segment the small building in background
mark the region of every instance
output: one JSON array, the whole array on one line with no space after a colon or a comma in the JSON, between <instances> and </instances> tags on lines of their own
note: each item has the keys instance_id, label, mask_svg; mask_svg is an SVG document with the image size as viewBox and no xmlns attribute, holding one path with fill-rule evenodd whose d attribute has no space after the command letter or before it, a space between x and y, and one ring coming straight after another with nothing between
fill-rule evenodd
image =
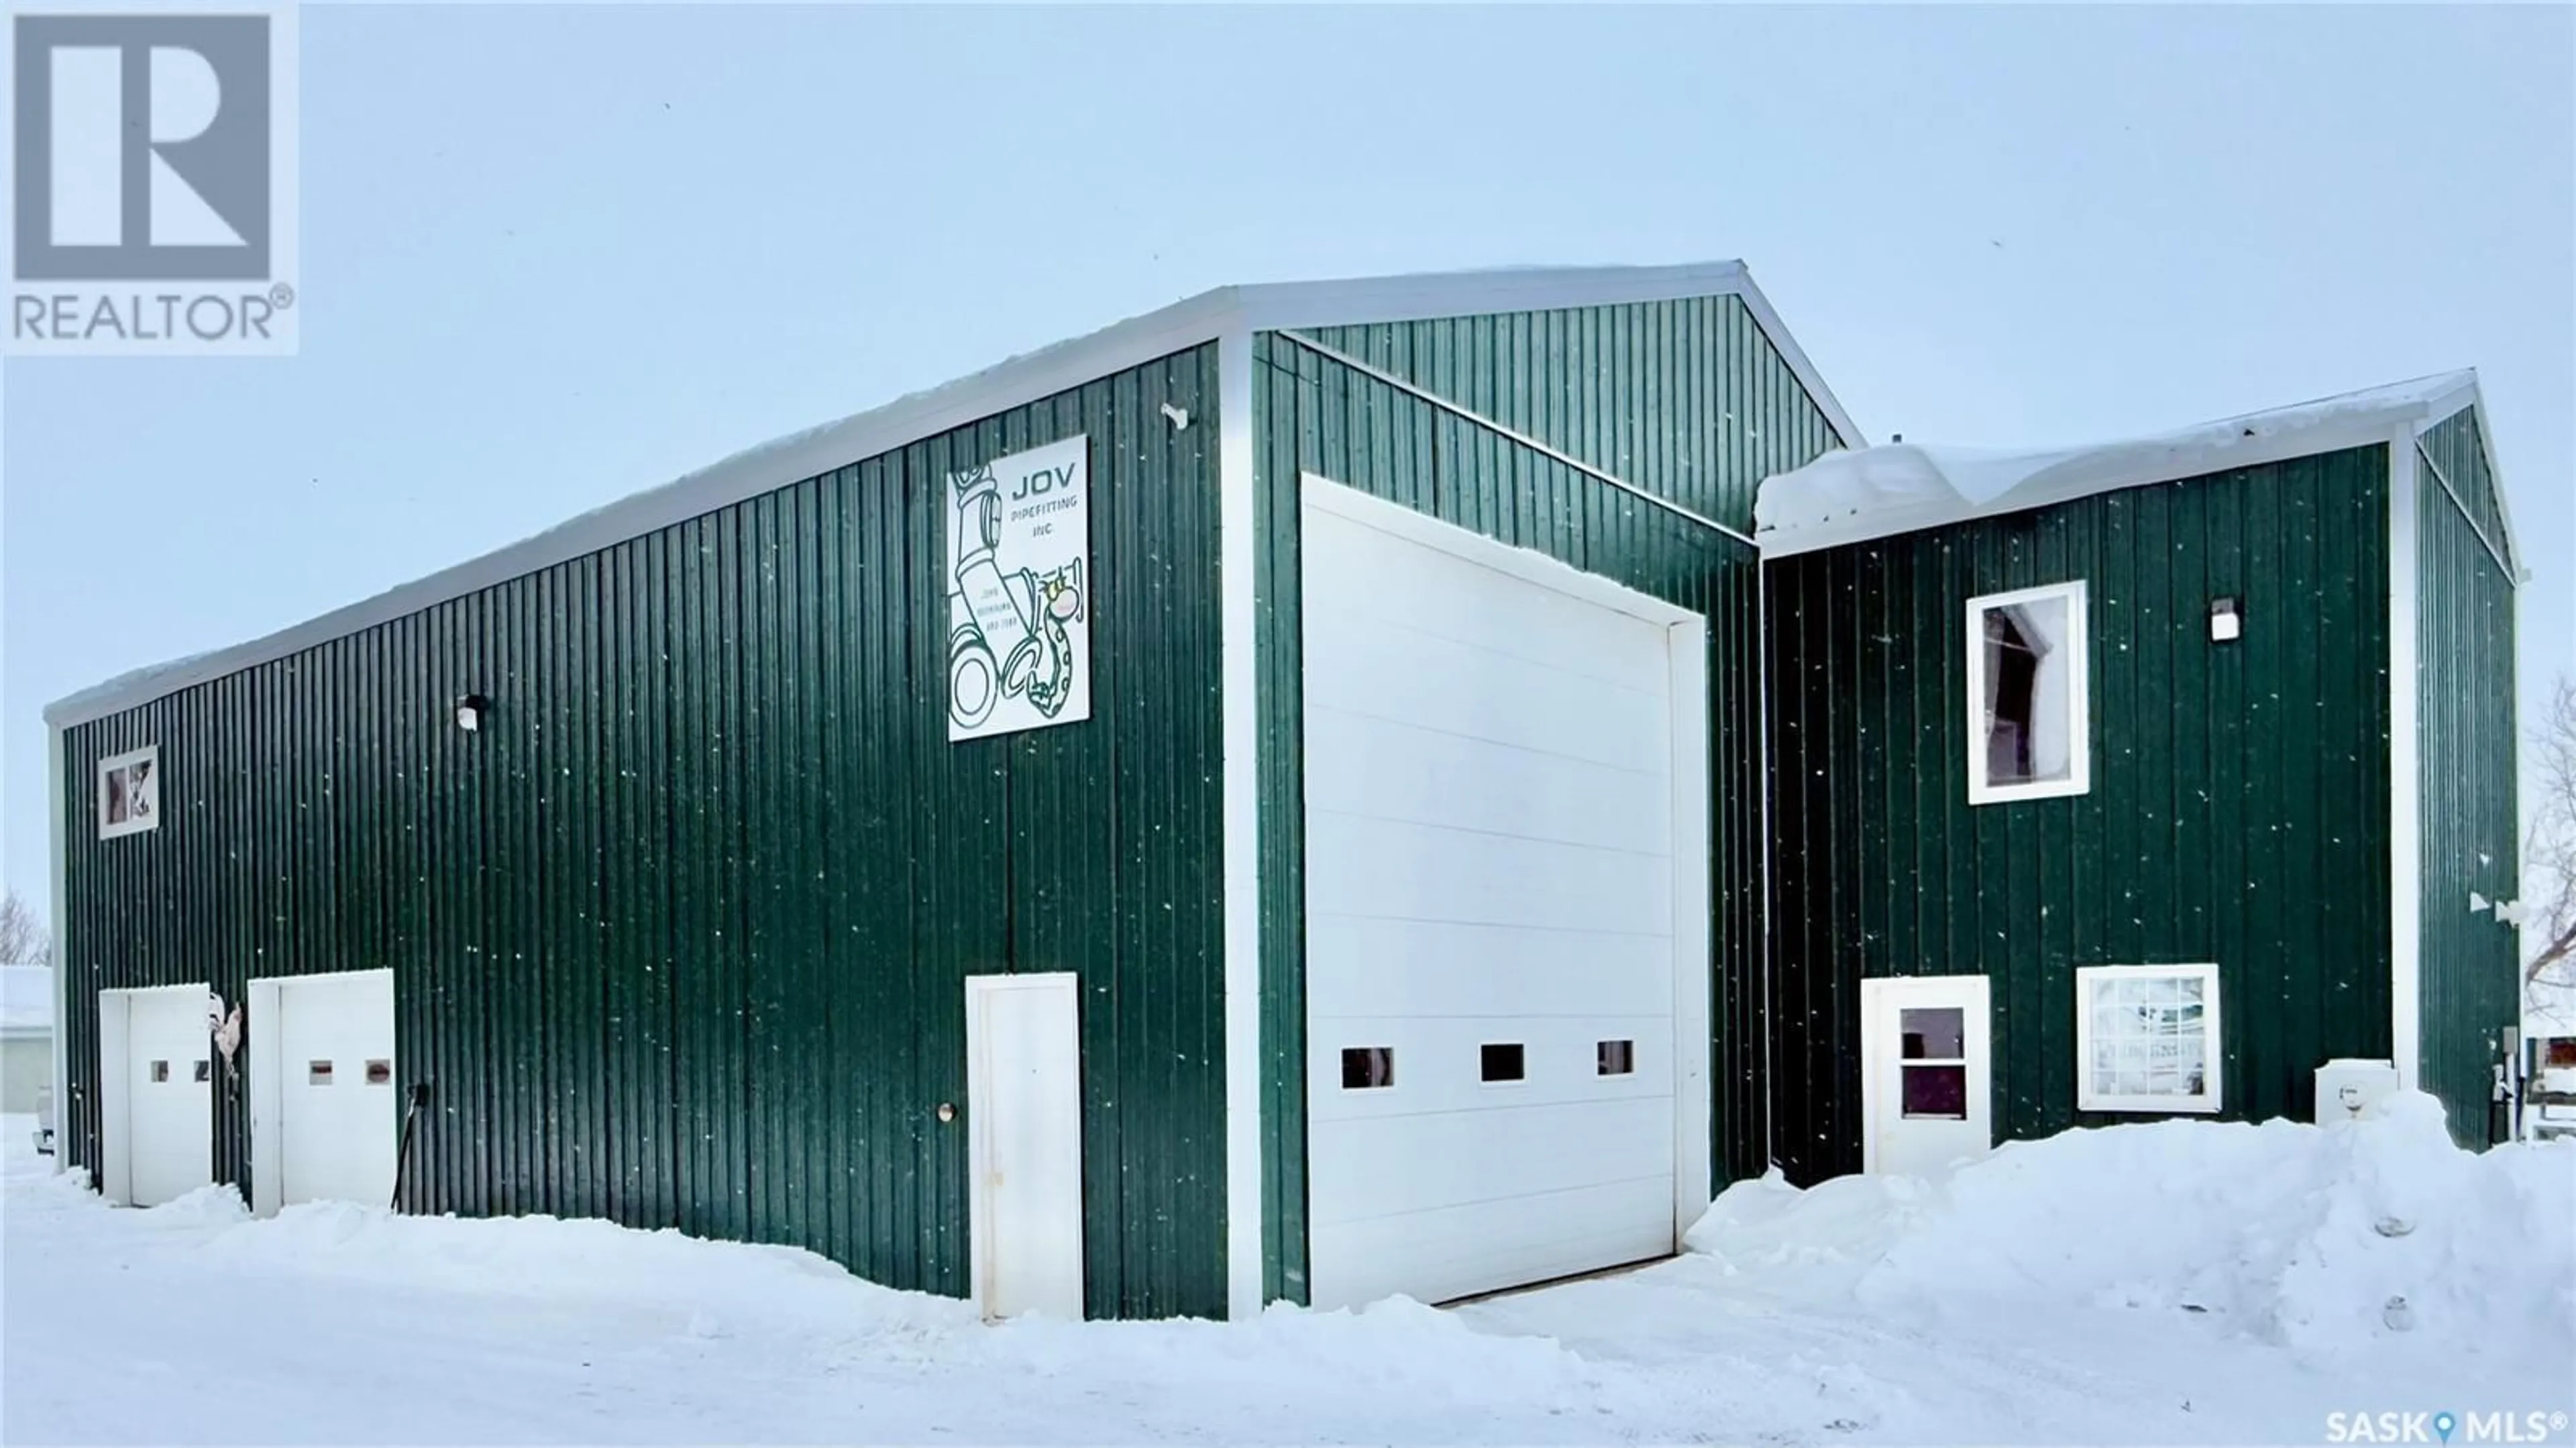
<instances>
[{"instance_id":1,"label":"small building in background","mask_svg":"<svg viewBox=\"0 0 2576 1448\"><path fill-rule=\"evenodd\" d=\"M51 1094L54 1077L55 987L51 968L40 965L0 965L0 1115L36 1114Z\"/></svg>"}]
</instances>

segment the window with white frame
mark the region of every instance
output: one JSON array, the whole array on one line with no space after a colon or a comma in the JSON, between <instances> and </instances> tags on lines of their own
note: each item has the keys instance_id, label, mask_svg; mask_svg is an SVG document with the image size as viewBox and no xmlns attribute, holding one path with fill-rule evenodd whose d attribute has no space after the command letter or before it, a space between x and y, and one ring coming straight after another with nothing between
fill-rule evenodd
<instances>
[{"instance_id":1,"label":"window with white frame","mask_svg":"<svg viewBox=\"0 0 2576 1448\"><path fill-rule=\"evenodd\" d=\"M2087 653L2087 592L2085 582L2076 581L1970 599L1967 609L1969 799L1974 804L2081 794L2089 788L2089 671Z\"/></svg>"},{"instance_id":2,"label":"window with white frame","mask_svg":"<svg viewBox=\"0 0 2576 1448\"><path fill-rule=\"evenodd\" d=\"M98 838L105 839L157 828L160 816L158 803L159 787L157 746L149 746L102 759L98 766Z\"/></svg>"},{"instance_id":3,"label":"window with white frame","mask_svg":"<svg viewBox=\"0 0 2576 1448\"><path fill-rule=\"evenodd\" d=\"M2077 969L2078 1109L2091 1111L2216 1112L2221 1104L2220 1006L2217 967L2213 964L2155 966L2103 966Z\"/></svg>"}]
</instances>

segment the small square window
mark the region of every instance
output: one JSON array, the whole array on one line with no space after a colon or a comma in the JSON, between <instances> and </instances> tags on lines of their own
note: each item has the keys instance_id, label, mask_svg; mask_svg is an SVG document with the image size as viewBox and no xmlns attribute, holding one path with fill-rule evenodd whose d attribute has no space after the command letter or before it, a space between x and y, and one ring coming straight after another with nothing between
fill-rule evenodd
<instances>
[{"instance_id":1,"label":"small square window","mask_svg":"<svg viewBox=\"0 0 2576 1448\"><path fill-rule=\"evenodd\" d=\"M1343 1088L1352 1090L1388 1088L1393 1085L1392 1047L1345 1047L1341 1053Z\"/></svg>"},{"instance_id":2,"label":"small square window","mask_svg":"<svg viewBox=\"0 0 2576 1448\"><path fill-rule=\"evenodd\" d=\"M211 1081L210 1061L205 1059L198 1059L193 1062L193 1082L204 1083Z\"/></svg>"},{"instance_id":3,"label":"small square window","mask_svg":"<svg viewBox=\"0 0 2576 1448\"><path fill-rule=\"evenodd\" d=\"M391 1064L388 1059L374 1058L367 1061L365 1069L365 1083L372 1086L388 1085L392 1076Z\"/></svg>"},{"instance_id":4,"label":"small square window","mask_svg":"<svg viewBox=\"0 0 2576 1448\"><path fill-rule=\"evenodd\" d=\"M2090 1111L2205 1113L2220 1110L2219 984L2216 965L2082 967L2077 970L2078 1109Z\"/></svg>"},{"instance_id":5,"label":"small square window","mask_svg":"<svg viewBox=\"0 0 2576 1448\"><path fill-rule=\"evenodd\" d=\"M317 1059L308 1062L308 1084L319 1086L326 1086L333 1083L333 1062L329 1060Z\"/></svg>"},{"instance_id":6,"label":"small square window","mask_svg":"<svg viewBox=\"0 0 2576 1448\"><path fill-rule=\"evenodd\" d=\"M157 746L149 746L102 759L97 766L97 835L102 840L157 828L160 815L158 805L159 783Z\"/></svg>"},{"instance_id":7,"label":"small square window","mask_svg":"<svg viewBox=\"0 0 2576 1448\"><path fill-rule=\"evenodd\" d=\"M170 1079L170 1061L157 1059L150 1062L149 1073L149 1080L154 1083L167 1083Z\"/></svg>"},{"instance_id":8,"label":"small square window","mask_svg":"<svg viewBox=\"0 0 2576 1448\"><path fill-rule=\"evenodd\" d=\"M1483 1082L1492 1083L1518 1082L1525 1079L1525 1049L1521 1043L1486 1043L1481 1048L1481 1074Z\"/></svg>"},{"instance_id":9,"label":"small square window","mask_svg":"<svg viewBox=\"0 0 2576 1448\"><path fill-rule=\"evenodd\" d=\"M1634 1069L1633 1043L1630 1039L1599 1041L1597 1048L1597 1074L1601 1076L1622 1076L1632 1074Z\"/></svg>"},{"instance_id":10,"label":"small square window","mask_svg":"<svg viewBox=\"0 0 2576 1448\"><path fill-rule=\"evenodd\" d=\"M1967 607L1968 802L1975 804L2084 794L2088 791L2090 718L2086 583L2073 582L1972 598Z\"/></svg>"}]
</instances>

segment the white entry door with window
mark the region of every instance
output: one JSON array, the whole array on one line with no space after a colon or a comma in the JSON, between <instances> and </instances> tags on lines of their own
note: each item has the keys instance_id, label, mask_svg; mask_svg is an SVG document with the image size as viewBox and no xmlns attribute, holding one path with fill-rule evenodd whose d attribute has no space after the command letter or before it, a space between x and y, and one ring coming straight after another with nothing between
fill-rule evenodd
<instances>
[{"instance_id":1,"label":"white entry door with window","mask_svg":"<svg viewBox=\"0 0 2576 1448\"><path fill-rule=\"evenodd\" d=\"M395 984L391 969L256 979L250 982L253 1206L264 1214L294 1203L329 1200L385 1206L394 1196L404 1095L395 1062Z\"/></svg>"},{"instance_id":2,"label":"white entry door with window","mask_svg":"<svg viewBox=\"0 0 2576 1448\"><path fill-rule=\"evenodd\" d=\"M1069 973L967 977L966 984L972 1295L987 1318L1006 1318L1033 1311L1076 1322L1085 1316L1082 1199L1082 1108L1077 976Z\"/></svg>"},{"instance_id":3,"label":"white entry door with window","mask_svg":"<svg viewBox=\"0 0 2576 1448\"><path fill-rule=\"evenodd\" d=\"M171 987L105 990L99 993L103 1143L102 1188L108 1199L139 1207L171 1201L213 1181L212 1140L213 1062L209 986L203 982Z\"/></svg>"},{"instance_id":4,"label":"white entry door with window","mask_svg":"<svg viewBox=\"0 0 2576 1448\"><path fill-rule=\"evenodd\" d=\"M1865 1171L1914 1175L1930 1174L1992 1148L1988 977L1980 975L1873 979L1861 983Z\"/></svg>"},{"instance_id":5,"label":"white entry door with window","mask_svg":"<svg viewBox=\"0 0 2576 1448\"><path fill-rule=\"evenodd\" d=\"M1705 627L1699 617L1560 564L1312 477L1304 481L1303 581L1309 1301L1320 1309L1401 1293L1432 1303L1665 1255L1708 1198Z\"/></svg>"}]
</instances>

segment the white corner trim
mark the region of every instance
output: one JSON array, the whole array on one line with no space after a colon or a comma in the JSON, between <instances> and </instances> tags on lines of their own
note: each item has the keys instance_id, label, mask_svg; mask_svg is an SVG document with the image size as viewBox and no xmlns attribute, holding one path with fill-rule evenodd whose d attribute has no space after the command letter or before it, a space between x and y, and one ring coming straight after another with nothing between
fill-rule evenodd
<instances>
[{"instance_id":1,"label":"white corner trim","mask_svg":"<svg viewBox=\"0 0 2576 1448\"><path fill-rule=\"evenodd\" d=\"M1585 572L1540 552L1511 545L1451 524L1400 504L1377 498L1309 471L1301 476L1301 504L1481 566L1663 627L1694 623L1706 627L1701 615L1629 589L1599 575Z\"/></svg>"},{"instance_id":2,"label":"white corner trim","mask_svg":"<svg viewBox=\"0 0 2576 1448\"><path fill-rule=\"evenodd\" d=\"M1259 709L1257 555L1262 533L1254 484L1251 339L1248 331L1234 331L1218 341L1220 660L1221 735L1223 760L1221 857L1223 913L1228 1317L1247 1321L1262 1310L1265 1203L1262 1151L1262 1102L1259 826Z\"/></svg>"},{"instance_id":3,"label":"white corner trim","mask_svg":"<svg viewBox=\"0 0 2576 1448\"><path fill-rule=\"evenodd\" d=\"M1973 597L1965 604L1965 694L1968 801L1972 806L2082 795L2089 792L2091 734L2089 592L2086 581L2081 579ZM1987 780L1983 616L1990 609L2061 598L2067 601L2070 630L2067 641L2070 726L2068 776L2064 779L1995 785Z\"/></svg>"},{"instance_id":4,"label":"white corner trim","mask_svg":"<svg viewBox=\"0 0 2576 1448\"><path fill-rule=\"evenodd\" d=\"M2076 971L2076 1070L2077 1108L2082 1111L2169 1114L2213 1114L2223 1109L2224 1044L2221 990L2217 964L2205 962L2167 965L2108 965L2079 967ZM2194 977L2204 981L2203 1011L2205 1080L2202 1095L2194 1098L2118 1095L2094 1091L2091 1072L2092 996L2094 985L2118 979Z\"/></svg>"},{"instance_id":5,"label":"white corner trim","mask_svg":"<svg viewBox=\"0 0 2576 1448\"><path fill-rule=\"evenodd\" d=\"M1753 562L1757 723L1760 899L1757 956L1754 965L1758 987L1761 1061L1758 1094L1760 1138L1766 1169L1778 1165L1774 1094L1772 989L1776 949L1775 906L1775 766L1776 762L1769 664L1771 633L1767 604L1769 589L1767 559Z\"/></svg>"},{"instance_id":6,"label":"white corner trim","mask_svg":"<svg viewBox=\"0 0 2576 1448\"><path fill-rule=\"evenodd\" d=\"M54 1004L54 1041L52 1053L52 1109L55 1133L53 1167L56 1172L69 1171L74 1131L67 1042L70 1033L71 967L67 949L67 887L68 799L65 787L65 750L62 726L50 722L46 725L49 814L50 955Z\"/></svg>"},{"instance_id":7,"label":"white corner trim","mask_svg":"<svg viewBox=\"0 0 2576 1448\"><path fill-rule=\"evenodd\" d=\"M2418 531L2420 476L2415 427L2411 424L2399 427L2390 440L2387 606L2388 610L2390 933L2391 1052L2402 1090L2417 1089L2421 1061L2421 950L2423 866L2419 740Z\"/></svg>"},{"instance_id":8,"label":"white corner trim","mask_svg":"<svg viewBox=\"0 0 2576 1448\"><path fill-rule=\"evenodd\" d=\"M1711 953L1711 880L1713 849L1710 795L1711 752L1706 620L1694 614L1667 626L1671 712L1672 851L1675 970L1674 1247L1680 1251L1683 1235L1708 1208L1712 1189L1713 1035L1710 1027L1716 966Z\"/></svg>"}]
</instances>

